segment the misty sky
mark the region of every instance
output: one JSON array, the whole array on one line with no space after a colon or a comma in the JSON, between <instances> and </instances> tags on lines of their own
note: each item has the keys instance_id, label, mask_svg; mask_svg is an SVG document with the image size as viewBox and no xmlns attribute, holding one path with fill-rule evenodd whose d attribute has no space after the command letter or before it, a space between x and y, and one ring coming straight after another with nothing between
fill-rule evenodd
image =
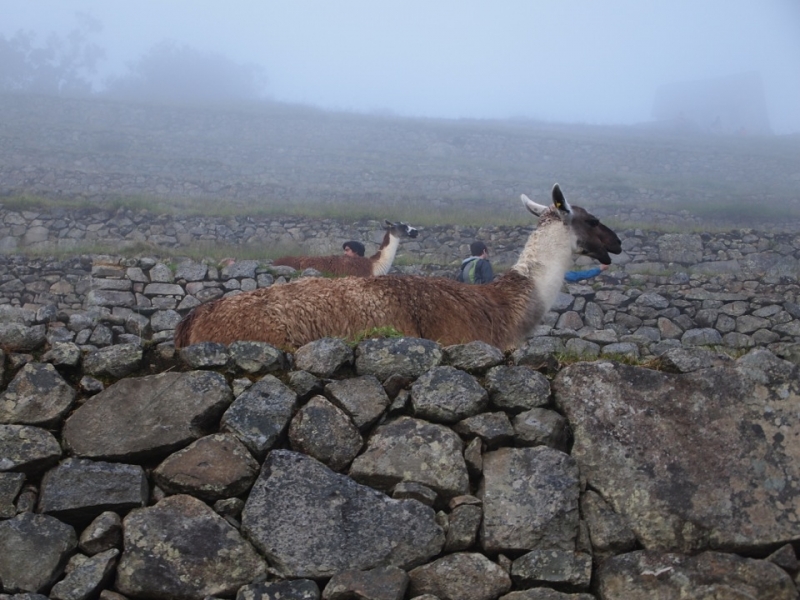
<instances>
[{"instance_id":1,"label":"misty sky","mask_svg":"<svg viewBox=\"0 0 800 600\"><path fill-rule=\"evenodd\" d=\"M800 0L227 0L3 0L0 32L7 36L20 29L42 33L65 32L76 27L75 13L82 10L100 21L104 29L94 39L107 50L102 76L123 72L126 66L163 39L185 43L199 50L218 52L236 61L264 66L268 79L267 95L276 100L309 104L331 109L412 116L487 118L526 117L551 121L599 124L631 124L650 120L655 92L659 85L759 71L762 77L772 129L779 134L800 132Z\"/></svg>"}]
</instances>

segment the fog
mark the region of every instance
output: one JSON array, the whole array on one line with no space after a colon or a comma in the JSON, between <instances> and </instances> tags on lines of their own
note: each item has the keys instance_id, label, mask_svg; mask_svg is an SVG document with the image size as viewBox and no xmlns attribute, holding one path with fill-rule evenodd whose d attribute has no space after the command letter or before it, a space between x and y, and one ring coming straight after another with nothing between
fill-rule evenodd
<instances>
[{"instance_id":1,"label":"fog","mask_svg":"<svg viewBox=\"0 0 800 600\"><path fill-rule=\"evenodd\" d=\"M772 133L800 133L800 3L796 0L650 0L553 0L549 1L517 0L290 0L238 0L234 3L197 0L138 0L124 3L105 0L4 0L0 34L9 39L19 31L32 32L42 45L52 32L64 37L88 16L99 26L86 35L105 52L90 75L93 92L100 93L164 40L201 52L222 56L245 68L259 67L258 92L263 98L336 110L418 117L507 119L524 118L567 123L604 124L637 124L654 120L654 101L662 86L720 80L745 74L763 88L763 100Z\"/></svg>"}]
</instances>

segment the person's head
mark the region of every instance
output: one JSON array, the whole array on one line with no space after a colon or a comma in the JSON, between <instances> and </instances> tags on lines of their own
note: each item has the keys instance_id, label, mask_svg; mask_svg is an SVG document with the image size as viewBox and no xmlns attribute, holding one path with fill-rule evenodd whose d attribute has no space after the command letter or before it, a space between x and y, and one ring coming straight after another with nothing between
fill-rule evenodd
<instances>
[{"instance_id":1,"label":"person's head","mask_svg":"<svg viewBox=\"0 0 800 600\"><path fill-rule=\"evenodd\" d=\"M488 249L485 243L481 241L475 241L470 244L470 250L472 256L483 257L485 253L488 254Z\"/></svg>"},{"instance_id":2,"label":"person's head","mask_svg":"<svg viewBox=\"0 0 800 600\"><path fill-rule=\"evenodd\" d=\"M357 241L351 241L343 242L343 248L345 255L353 257L358 256L363 257L365 252L365 248L363 244Z\"/></svg>"}]
</instances>

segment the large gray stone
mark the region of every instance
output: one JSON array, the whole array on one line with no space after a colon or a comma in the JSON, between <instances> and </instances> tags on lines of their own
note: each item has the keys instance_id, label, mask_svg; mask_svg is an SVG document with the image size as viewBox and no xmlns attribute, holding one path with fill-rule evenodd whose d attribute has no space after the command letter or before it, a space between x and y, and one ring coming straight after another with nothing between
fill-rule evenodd
<instances>
[{"instance_id":1,"label":"large gray stone","mask_svg":"<svg viewBox=\"0 0 800 600\"><path fill-rule=\"evenodd\" d=\"M77 537L74 529L51 516L28 513L23 513L11 519L0 522L0 578L4 591L9 593L26 592L39 592L44 590L55 581L62 572L67 558L74 550L77 544Z\"/></svg>"},{"instance_id":2,"label":"large gray stone","mask_svg":"<svg viewBox=\"0 0 800 600\"><path fill-rule=\"evenodd\" d=\"M293 450L302 452L318 460L335 471L341 471L349 465L361 449L363 440L357 428L345 412L321 396L314 396L299 410L292 420L289 427L289 439Z\"/></svg>"},{"instance_id":3,"label":"large gray stone","mask_svg":"<svg viewBox=\"0 0 800 600\"><path fill-rule=\"evenodd\" d=\"M408 417L401 417L377 428L369 439L367 449L354 460L349 474L357 481L389 492L398 482L409 481L419 483L429 487L445 498L469 493L469 483L467 470L463 455L463 443L457 434L447 427Z\"/></svg>"},{"instance_id":4,"label":"large gray stone","mask_svg":"<svg viewBox=\"0 0 800 600\"><path fill-rule=\"evenodd\" d=\"M617 513L595 492L591 490L586 490L581 497L581 512L586 522L593 552L595 556L601 559L610 555L619 554L632 550L636 544L636 539L625 518Z\"/></svg>"},{"instance_id":5,"label":"large gray stone","mask_svg":"<svg viewBox=\"0 0 800 600\"><path fill-rule=\"evenodd\" d=\"M286 368L286 357L285 353L273 346L264 342L252 341L236 341L230 344L228 348L232 361L240 368L250 373L254 373L273 372Z\"/></svg>"},{"instance_id":6,"label":"large gray stone","mask_svg":"<svg viewBox=\"0 0 800 600\"><path fill-rule=\"evenodd\" d=\"M697 328L685 331L681 337L681 343L686 346L722 345L722 336L718 330L711 328Z\"/></svg>"},{"instance_id":7,"label":"large gray stone","mask_svg":"<svg viewBox=\"0 0 800 600\"><path fill-rule=\"evenodd\" d=\"M349 415L360 431L365 431L379 419L391 402L383 387L375 376L367 375L329 382L325 387L325 393L332 401Z\"/></svg>"},{"instance_id":8,"label":"large gray stone","mask_svg":"<svg viewBox=\"0 0 800 600\"><path fill-rule=\"evenodd\" d=\"M530 365L537 369L543 366L550 366L556 364L554 356L565 352L565 345L563 341L557 337L543 336L536 336L531 338L523 345L512 353L512 360L517 365Z\"/></svg>"},{"instance_id":9,"label":"large gray stone","mask_svg":"<svg viewBox=\"0 0 800 600\"><path fill-rule=\"evenodd\" d=\"M12 322L13 323L0 323L0 344L5 352L32 352L42 347L46 341L46 329L44 325L25 326L24 324Z\"/></svg>"},{"instance_id":10,"label":"large gray stone","mask_svg":"<svg viewBox=\"0 0 800 600\"><path fill-rule=\"evenodd\" d=\"M330 377L342 367L353 363L354 355L353 349L340 338L324 338L310 342L298 348L294 355L296 368L307 371L319 377Z\"/></svg>"},{"instance_id":11,"label":"large gray stone","mask_svg":"<svg viewBox=\"0 0 800 600\"><path fill-rule=\"evenodd\" d=\"M436 342L418 338L403 337L405 338L383 338L367 340L360 342L356 350L356 369L359 375L373 375L383 382L391 375L397 375L411 379L415 379L431 368L440 364L442 357L442 349Z\"/></svg>"},{"instance_id":12,"label":"large gray stone","mask_svg":"<svg viewBox=\"0 0 800 600\"><path fill-rule=\"evenodd\" d=\"M275 450L266 459L260 475L249 496L243 513L242 529L268 559L272 568L283 578L324 578L347 569L369 569L380 566L396 566L406 569L419 565L440 552L445 540L444 531L436 524L433 510L414 500L394 500L375 490L358 484L348 477L335 473L316 460L294 452Z\"/></svg>"},{"instance_id":13,"label":"large gray stone","mask_svg":"<svg viewBox=\"0 0 800 600\"><path fill-rule=\"evenodd\" d=\"M143 349L138 344L119 344L88 352L83 359L83 364L85 372L96 377L103 377L122 378L132 373L140 366L143 356Z\"/></svg>"},{"instance_id":14,"label":"large gray stone","mask_svg":"<svg viewBox=\"0 0 800 600\"><path fill-rule=\"evenodd\" d=\"M12 473L0 472L0 519L7 519L16 515L16 508L14 502L25 481L25 475L22 473Z\"/></svg>"},{"instance_id":15,"label":"large gray stone","mask_svg":"<svg viewBox=\"0 0 800 600\"><path fill-rule=\"evenodd\" d=\"M570 589L586 590L589 586L592 574L592 555L585 553L572 551L552 549L530 551L513 561L511 573L514 583L522 587L529 587L537 585L559 585L566 586Z\"/></svg>"},{"instance_id":16,"label":"large gray stone","mask_svg":"<svg viewBox=\"0 0 800 600\"><path fill-rule=\"evenodd\" d=\"M528 365L511 366L501 365L490 369L486 375L485 386L489 393L491 402L499 408L513 412L518 412L537 407L545 406L550 400L550 383L544 375Z\"/></svg>"},{"instance_id":17,"label":"large gray stone","mask_svg":"<svg viewBox=\"0 0 800 600\"><path fill-rule=\"evenodd\" d=\"M589 485L600 493L616 513L624 516L640 542L646 549L665 549L688 552L711 548L741 552L773 546L800 536L800 521L795 517L800 508L800 495L796 491L800 477L800 428L793 411L800 399L800 381L796 365L782 361L772 371L754 358L748 368L743 362L739 369L715 367L678 375L608 362L574 364L560 372L554 382L556 403L570 421L575 439L572 453Z\"/></svg>"},{"instance_id":18,"label":"large gray stone","mask_svg":"<svg viewBox=\"0 0 800 600\"><path fill-rule=\"evenodd\" d=\"M513 423L513 428L517 445L522 446L534 446L545 445L566 452L568 437L568 424L565 418L555 411L543 408L533 408L515 416Z\"/></svg>"},{"instance_id":19,"label":"large gray stone","mask_svg":"<svg viewBox=\"0 0 800 600\"><path fill-rule=\"evenodd\" d=\"M504 360L504 355L501 350L482 341L473 341L465 344L454 345L443 348L443 362L456 368L471 372L482 373L488 369L500 364Z\"/></svg>"},{"instance_id":20,"label":"large gray stone","mask_svg":"<svg viewBox=\"0 0 800 600\"><path fill-rule=\"evenodd\" d=\"M798 596L797 589L788 574L776 565L768 561L745 558L732 554L705 552L695 556L649 551L637 551L610 558L601 565L597 577L599 593L602 600L651 600L655 598L670 600L688 598L739 600L796 600Z\"/></svg>"},{"instance_id":21,"label":"large gray stone","mask_svg":"<svg viewBox=\"0 0 800 600\"><path fill-rule=\"evenodd\" d=\"M231 596L243 585L266 575L266 564L250 544L229 524L201 501L187 495L177 495L165 498L154 506L134 510L123 520L124 550L117 568L116 588L124 595L167 600L202 598L208 596Z\"/></svg>"},{"instance_id":22,"label":"large gray stone","mask_svg":"<svg viewBox=\"0 0 800 600\"><path fill-rule=\"evenodd\" d=\"M246 585L240 588L236 595L236 600L320 600L320 591L318 585L312 579L297 579L293 580L257 583Z\"/></svg>"},{"instance_id":23,"label":"large gray stone","mask_svg":"<svg viewBox=\"0 0 800 600\"><path fill-rule=\"evenodd\" d=\"M180 349L179 353L180 359L193 369L225 367L230 361L230 355L226 345L214 342L201 342L184 347Z\"/></svg>"},{"instance_id":24,"label":"large gray stone","mask_svg":"<svg viewBox=\"0 0 800 600\"><path fill-rule=\"evenodd\" d=\"M573 550L578 531L579 515L578 505L579 487L578 468L572 456L545 446L532 448L502 448L484 455L483 464L483 477L479 491L484 507L484 518L481 528L481 543L486 552L544 549Z\"/></svg>"},{"instance_id":25,"label":"large gray stone","mask_svg":"<svg viewBox=\"0 0 800 600\"><path fill-rule=\"evenodd\" d=\"M388 566L365 570L349 570L338 573L332 577L323 590L322 600L346 600L350 598L359 598L373 600L403 600L409 583L409 577L407 573L398 567Z\"/></svg>"},{"instance_id":26,"label":"large gray stone","mask_svg":"<svg viewBox=\"0 0 800 600\"><path fill-rule=\"evenodd\" d=\"M453 426L453 430L465 439L472 439L477 436L481 438L489 449L495 449L502 445L507 445L514 436L514 429L506 413L501 411L480 413L462 420Z\"/></svg>"},{"instance_id":27,"label":"large gray stone","mask_svg":"<svg viewBox=\"0 0 800 600\"><path fill-rule=\"evenodd\" d=\"M185 294L183 287L177 284L171 283L157 283L153 282L146 285L143 292L147 296L174 296L183 297Z\"/></svg>"},{"instance_id":28,"label":"large gray stone","mask_svg":"<svg viewBox=\"0 0 800 600\"><path fill-rule=\"evenodd\" d=\"M722 366L726 364L732 364L732 359L726 354L696 347L683 347L681 346L668 350L659 356L658 362L660 367L664 370L682 373L685 373L715 366Z\"/></svg>"},{"instance_id":29,"label":"large gray stone","mask_svg":"<svg viewBox=\"0 0 800 600\"><path fill-rule=\"evenodd\" d=\"M445 556L425 565L416 568L409 572L411 597L429 593L437 598L457 600L493 600L511 588L511 579L507 571L481 554L475 553L456 553Z\"/></svg>"},{"instance_id":30,"label":"large gray stone","mask_svg":"<svg viewBox=\"0 0 800 600\"><path fill-rule=\"evenodd\" d=\"M62 450L56 438L48 431L42 428L22 425L0 425L0 471L20 471L26 473L36 473L57 463L62 455Z\"/></svg>"},{"instance_id":31,"label":"large gray stone","mask_svg":"<svg viewBox=\"0 0 800 600\"><path fill-rule=\"evenodd\" d=\"M221 422L222 430L234 433L248 448L257 459L262 460L268 451L275 443L288 424L298 405L297 395L274 376L267 375L237 397L223 415Z\"/></svg>"},{"instance_id":32,"label":"large gray stone","mask_svg":"<svg viewBox=\"0 0 800 600\"><path fill-rule=\"evenodd\" d=\"M122 524L120 516L116 513L112 511L105 511L99 515L81 532L78 543L80 549L87 554L91 556L115 548L121 547L122 543Z\"/></svg>"},{"instance_id":33,"label":"large gray stone","mask_svg":"<svg viewBox=\"0 0 800 600\"><path fill-rule=\"evenodd\" d=\"M88 400L66 420L63 433L66 442L76 456L89 458L110 459L130 462L136 459L161 458L203 436L215 425L223 411L232 400L232 392L221 374L202 371L191 371L183 373L170 372L138 378L123 379Z\"/></svg>"},{"instance_id":34,"label":"large gray stone","mask_svg":"<svg viewBox=\"0 0 800 600\"><path fill-rule=\"evenodd\" d=\"M104 511L109 510L123 514L132 508L143 506L147 503L149 488L144 470L138 465L112 463L75 458L70 458L46 473L42 481L39 502L39 512L49 514L76 526L84 526Z\"/></svg>"},{"instance_id":35,"label":"large gray stone","mask_svg":"<svg viewBox=\"0 0 800 600\"><path fill-rule=\"evenodd\" d=\"M208 271L208 265L190 260L189 260L178 263L175 272L175 278L179 280L182 279L188 282L197 281L203 281Z\"/></svg>"},{"instance_id":36,"label":"large gray stone","mask_svg":"<svg viewBox=\"0 0 800 600\"><path fill-rule=\"evenodd\" d=\"M667 233L660 236L658 240L659 260L666 263L676 263L689 265L693 265L702 261L703 255L703 243L699 234L675 234Z\"/></svg>"},{"instance_id":37,"label":"large gray stone","mask_svg":"<svg viewBox=\"0 0 800 600\"><path fill-rule=\"evenodd\" d=\"M51 364L39 363L27 363L17 374L0 397L0 423L21 424L51 427L59 423L72 406L77 393L63 378Z\"/></svg>"},{"instance_id":38,"label":"large gray stone","mask_svg":"<svg viewBox=\"0 0 800 600\"><path fill-rule=\"evenodd\" d=\"M90 291L86 296L85 303L87 307L99 306L112 307L122 307L133 308L136 304L135 296L132 292L126 291L100 290L95 289Z\"/></svg>"},{"instance_id":39,"label":"large gray stone","mask_svg":"<svg viewBox=\"0 0 800 600\"><path fill-rule=\"evenodd\" d=\"M257 476L259 466L257 462L250 454L245 445L232 434L219 433L203 437L166 458L153 472L154 481L166 492L174 494L179 493L186 493L210 502L224 498L238 496L248 490Z\"/></svg>"},{"instance_id":40,"label":"large gray stone","mask_svg":"<svg viewBox=\"0 0 800 600\"><path fill-rule=\"evenodd\" d=\"M68 572L67 576L56 584L50 592L50 599L55 600L88 600L96 596L110 578L116 565L116 559L119 553L117 548L104 551L82 561L80 565Z\"/></svg>"},{"instance_id":41,"label":"large gray stone","mask_svg":"<svg viewBox=\"0 0 800 600\"><path fill-rule=\"evenodd\" d=\"M439 366L430 369L415 381L411 389L411 401L415 416L434 422L453 423L477 414L488 404L488 394L472 375L451 366Z\"/></svg>"}]
</instances>

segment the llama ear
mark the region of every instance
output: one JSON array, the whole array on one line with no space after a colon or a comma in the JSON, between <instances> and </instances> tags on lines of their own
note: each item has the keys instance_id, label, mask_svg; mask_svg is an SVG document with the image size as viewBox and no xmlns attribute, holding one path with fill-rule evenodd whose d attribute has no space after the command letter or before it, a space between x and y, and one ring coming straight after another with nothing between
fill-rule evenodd
<instances>
[{"instance_id":1,"label":"llama ear","mask_svg":"<svg viewBox=\"0 0 800 600\"><path fill-rule=\"evenodd\" d=\"M390 229L392 228L394 224L390 221L389 220L385 220L385 229Z\"/></svg>"},{"instance_id":2,"label":"llama ear","mask_svg":"<svg viewBox=\"0 0 800 600\"><path fill-rule=\"evenodd\" d=\"M542 216L548 209L548 207L537 203L533 201L523 193L520 197L521 198L523 205L532 213L538 217Z\"/></svg>"},{"instance_id":3,"label":"llama ear","mask_svg":"<svg viewBox=\"0 0 800 600\"><path fill-rule=\"evenodd\" d=\"M564 213L571 213L571 208L569 204L563 194L557 182L553 187L552 192L552 197L554 206L560 211Z\"/></svg>"}]
</instances>

